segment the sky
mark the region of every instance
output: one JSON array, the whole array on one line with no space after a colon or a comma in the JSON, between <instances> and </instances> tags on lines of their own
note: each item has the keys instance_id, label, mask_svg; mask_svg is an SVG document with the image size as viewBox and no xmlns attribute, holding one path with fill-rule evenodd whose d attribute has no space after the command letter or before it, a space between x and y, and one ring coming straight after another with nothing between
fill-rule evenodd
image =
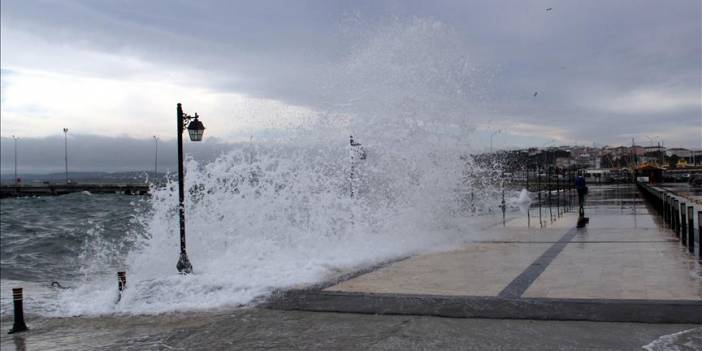
<instances>
[{"instance_id":1,"label":"sky","mask_svg":"<svg viewBox=\"0 0 702 351\"><path fill-rule=\"evenodd\" d=\"M496 148L565 144L602 145L652 144L662 142L664 146L702 148L702 12L700 0L658 1L639 0L521 1L161 1L51 1L3 0L0 4L0 125L2 173L12 168L12 135L18 137L25 172L62 170L63 128L69 128L69 143L77 170L145 168L153 162L153 136L159 137L165 150L173 150L175 103L182 102L186 113L198 112L206 126L206 145L198 150L223 150L230 143L278 135L308 122L317 115L379 113L375 110L349 109L355 102L407 86L438 112L445 103L466 111L477 131L471 136L478 148L489 148L491 138ZM417 81L426 83L441 79L442 85L429 85L437 91L411 89ZM450 88L454 100L432 99L433 94ZM103 162L89 154L100 149ZM373 85L378 77L394 82ZM126 152L140 157L124 158ZM162 158L172 160L172 151Z\"/></svg>"}]
</instances>

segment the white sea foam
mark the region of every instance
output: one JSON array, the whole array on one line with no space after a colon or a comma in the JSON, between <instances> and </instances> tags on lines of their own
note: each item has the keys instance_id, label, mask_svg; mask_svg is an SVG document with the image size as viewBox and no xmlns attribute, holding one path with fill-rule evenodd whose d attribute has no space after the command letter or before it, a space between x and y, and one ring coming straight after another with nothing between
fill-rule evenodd
<instances>
[{"instance_id":1,"label":"white sea foam","mask_svg":"<svg viewBox=\"0 0 702 351\"><path fill-rule=\"evenodd\" d=\"M177 275L175 268L179 250L176 182L154 191L150 200L152 210L137 217L146 234L124 233L135 243L124 264L128 287L118 304L115 275L88 274L76 288L63 292L49 310L56 315L115 313L150 313L244 305L277 289L321 281L343 271L418 252L453 247L469 240L479 226L472 214L499 205L498 192L492 186L491 173L478 168L469 156L472 127L469 112L476 93L475 71L459 39L442 23L413 19L405 21L399 20L362 32L342 65L320 78L329 91L319 92L329 109L301 125L287 139L242 145L205 165L189 159L186 165L187 248L195 273L187 276ZM97 260L85 258L86 266L100 266L105 252L119 252L119 248L102 247ZM368 155L362 161L348 139L352 133ZM521 203L529 197L523 194L516 202Z\"/></svg>"},{"instance_id":2,"label":"white sea foam","mask_svg":"<svg viewBox=\"0 0 702 351\"><path fill-rule=\"evenodd\" d=\"M649 351L673 351L696 350L702 349L702 328L695 328L686 330L671 334L664 335L648 344L641 347Z\"/></svg>"}]
</instances>

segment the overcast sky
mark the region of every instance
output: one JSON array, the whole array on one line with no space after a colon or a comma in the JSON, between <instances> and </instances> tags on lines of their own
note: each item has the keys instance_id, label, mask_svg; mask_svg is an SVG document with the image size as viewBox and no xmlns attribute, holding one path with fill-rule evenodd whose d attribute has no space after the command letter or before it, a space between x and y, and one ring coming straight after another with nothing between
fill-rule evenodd
<instances>
[{"instance_id":1,"label":"overcast sky","mask_svg":"<svg viewBox=\"0 0 702 351\"><path fill-rule=\"evenodd\" d=\"M52 165L58 151L62 146L62 128L68 127L72 145L92 146L120 159L120 149L143 154L143 161L120 165L114 169L145 166L153 145L152 136L159 136L166 146L174 133L175 103L183 102L186 112L200 112L213 144L239 141L283 133L288 127L301 125L318 114L383 113L377 109L357 108L379 94L393 98L388 91L440 79L442 83L435 91L415 90L427 112L443 113L442 103L467 112L477 131L473 136L476 146L487 147L492 133L496 147L531 146L554 144L630 144L632 138L645 145L661 141L667 146L702 147L701 79L702 75L702 12L700 0L652 1L637 0L525 1L185 1L52 1L2 0L0 11L0 101L3 173L11 167L8 147L11 134L21 138L25 170L61 170L61 164ZM81 168L111 168L94 160L81 162ZM378 77L389 77L381 84L371 84ZM433 99L434 94L454 99Z\"/></svg>"}]
</instances>

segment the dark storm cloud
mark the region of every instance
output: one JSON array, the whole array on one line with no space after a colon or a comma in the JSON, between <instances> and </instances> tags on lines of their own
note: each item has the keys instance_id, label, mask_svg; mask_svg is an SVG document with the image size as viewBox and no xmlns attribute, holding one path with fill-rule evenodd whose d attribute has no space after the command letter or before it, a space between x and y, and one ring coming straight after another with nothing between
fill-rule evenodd
<instances>
[{"instance_id":1,"label":"dark storm cloud","mask_svg":"<svg viewBox=\"0 0 702 351\"><path fill-rule=\"evenodd\" d=\"M203 71L206 79L192 83L216 89L269 98L316 108L334 101L333 93L319 92L329 75L365 37L363 31L397 18L430 18L453 28L463 41L472 62L493 77L480 80L484 113L475 115L476 119L506 125L521 123L558 129L563 132L557 137L568 140L594 140L606 143L628 143L632 135L666 135L678 144L699 148L702 119L699 98L702 72L700 2L696 0L670 2L652 1L601 1L295 1L201 1L133 1L111 2L83 1L2 1L2 22L4 27L31 33L55 43L137 57L147 61ZM693 131L679 132L672 123L693 127ZM117 76L130 72L107 72Z\"/></svg>"}]
</instances>

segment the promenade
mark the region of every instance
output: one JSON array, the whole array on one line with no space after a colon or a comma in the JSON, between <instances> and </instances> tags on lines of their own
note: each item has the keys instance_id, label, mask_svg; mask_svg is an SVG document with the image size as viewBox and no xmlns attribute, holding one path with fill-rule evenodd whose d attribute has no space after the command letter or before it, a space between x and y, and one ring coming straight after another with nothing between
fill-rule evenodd
<instances>
[{"instance_id":1,"label":"promenade","mask_svg":"<svg viewBox=\"0 0 702 351\"><path fill-rule=\"evenodd\" d=\"M661 350L675 348L685 350L702 348L702 290L700 266L671 230L666 228L633 186L592 187L587 211L591 223L585 229L575 230L575 215L568 212L553 222L544 215L545 227L539 224L537 210L532 209L530 220L520 217L490 228L474 241L457 250L416 256L353 273L323 284L285 291L271 298L267 305L248 308L228 307L216 310L135 316L121 315L52 318L30 315L27 321L30 331L11 335L0 333L0 347L4 350L109 350L113 349L224 350L279 349L330 350L550 350L554 349L619 350ZM8 331L12 325L11 315L0 319L1 330ZM436 316L469 318L440 318Z\"/></svg>"},{"instance_id":2,"label":"promenade","mask_svg":"<svg viewBox=\"0 0 702 351\"><path fill-rule=\"evenodd\" d=\"M637 188L631 185L591 186L586 211L590 221L586 228L576 229L576 213L565 213L553 222L547 216L542 227L532 208L531 219L517 218L485 231L480 238L458 250L417 256L393 263L322 286L304 288L287 292L271 305L276 308L297 310L492 318L670 323L702 323L702 270L698 262L681 244L675 233L666 227L651 205L642 199Z\"/></svg>"}]
</instances>

